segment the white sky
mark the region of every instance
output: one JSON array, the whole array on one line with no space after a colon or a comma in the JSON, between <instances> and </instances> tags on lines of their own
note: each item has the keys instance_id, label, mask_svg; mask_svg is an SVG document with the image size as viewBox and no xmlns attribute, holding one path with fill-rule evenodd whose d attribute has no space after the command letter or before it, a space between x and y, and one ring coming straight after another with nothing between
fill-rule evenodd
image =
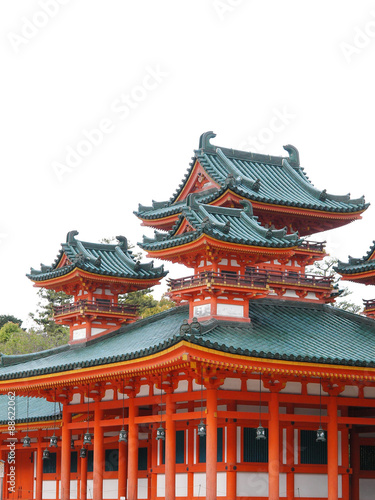
<instances>
[{"instance_id":1,"label":"white sky","mask_svg":"<svg viewBox=\"0 0 375 500\"><path fill-rule=\"evenodd\" d=\"M365 195L372 204L361 221L313 238L328 241L328 251L342 259L365 254L375 236L374 136L375 96L375 6L371 1L232 0L138 1L116 0L0 0L0 55L1 61L0 124L1 143L0 256L1 295L0 314L13 314L23 319L37 306L36 290L25 276L31 267L52 263L68 231L78 229L80 239L94 241L123 233L134 244L151 231L141 227L133 212L139 203L150 204L152 199L163 201L172 195L185 173L201 133L212 129L217 135L214 145L255 150L251 137L258 138L258 151L274 155L286 154L281 146L291 143L299 149L302 165L315 186L335 194ZM67 147L76 150L85 133L99 127L107 129L102 141L87 155L57 175L54 162L66 165ZM165 263L171 277L190 275L190 270ZM375 298L375 289L362 287L355 297ZM284 123L275 117L284 115Z\"/></svg>"}]
</instances>

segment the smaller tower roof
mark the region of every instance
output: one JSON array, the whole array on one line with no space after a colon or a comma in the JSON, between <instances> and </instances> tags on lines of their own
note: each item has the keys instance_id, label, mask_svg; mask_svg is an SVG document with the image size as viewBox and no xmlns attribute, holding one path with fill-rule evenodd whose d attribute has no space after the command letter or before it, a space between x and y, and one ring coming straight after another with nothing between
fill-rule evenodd
<instances>
[{"instance_id":1,"label":"smaller tower roof","mask_svg":"<svg viewBox=\"0 0 375 500\"><path fill-rule=\"evenodd\" d=\"M143 242L139 244L143 249L153 252L183 245L197 240L203 235L211 236L215 241L229 242L235 245L275 248L294 248L301 242L297 233L287 235L287 229L273 230L262 227L253 213L251 203L246 200L242 200L243 209L221 207L198 203L196 195L190 194L187 199L187 203L172 230L165 234L155 231L155 238L144 237Z\"/></svg>"},{"instance_id":2,"label":"smaller tower roof","mask_svg":"<svg viewBox=\"0 0 375 500\"><path fill-rule=\"evenodd\" d=\"M348 255L348 262L339 261L335 269L338 273L342 275L345 279L362 283L369 284L375 284L375 241L373 241L372 245L366 254L366 255L361 258L354 258Z\"/></svg>"},{"instance_id":3,"label":"smaller tower roof","mask_svg":"<svg viewBox=\"0 0 375 500\"><path fill-rule=\"evenodd\" d=\"M35 282L42 282L66 275L77 269L88 272L95 275L142 280L153 280L162 278L167 274L163 265L159 267L153 267L153 261L146 263L141 263L136 260L128 246L127 239L123 236L117 236L118 244L93 243L81 241L76 239L77 231L70 231L67 235L66 242L61 244L61 249L52 265L48 266L41 264L41 270L36 270L31 267L31 272L26 276Z\"/></svg>"}]
</instances>

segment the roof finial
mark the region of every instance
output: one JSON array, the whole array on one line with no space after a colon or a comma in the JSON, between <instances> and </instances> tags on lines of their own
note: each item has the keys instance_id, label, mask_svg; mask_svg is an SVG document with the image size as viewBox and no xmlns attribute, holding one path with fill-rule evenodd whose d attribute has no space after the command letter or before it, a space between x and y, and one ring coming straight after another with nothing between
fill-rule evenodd
<instances>
[{"instance_id":1,"label":"roof finial","mask_svg":"<svg viewBox=\"0 0 375 500\"><path fill-rule=\"evenodd\" d=\"M203 133L200 137L199 144L199 149L213 148L213 147L210 143L210 139L211 139L217 136L216 135L213 131Z\"/></svg>"},{"instance_id":2,"label":"roof finial","mask_svg":"<svg viewBox=\"0 0 375 500\"><path fill-rule=\"evenodd\" d=\"M297 148L289 144L282 147L289 153L289 161L292 166L300 166L299 153Z\"/></svg>"},{"instance_id":3,"label":"roof finial","mask_svg":"<svg viewBox=\"0 0 375 500\"><path fill-rule=\"evenodd\" d=\"M79 234L80 233L76 230L73 230L67 233L66 242L70 244L75 243L75 236Z\"/></svg>"}]
</instances>

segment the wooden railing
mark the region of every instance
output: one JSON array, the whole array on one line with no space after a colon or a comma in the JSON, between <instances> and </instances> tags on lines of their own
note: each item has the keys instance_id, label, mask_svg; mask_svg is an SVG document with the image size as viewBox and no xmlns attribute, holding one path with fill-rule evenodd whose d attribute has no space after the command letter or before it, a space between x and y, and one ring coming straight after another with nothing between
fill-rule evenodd
<instances>
[{"instance_id":1,"label":"wooden railing","mask_svg":"<svg viewBox=\"0 0 375 500\"><path fill-rule=\"evenodd\" d=\"M373 299L367 300L363 299L364 308L365 312L366 310L375 308L375 299Z\"/></svg>"},{"instance_id":2,"label":"wooden railing","mask_svg":"<svg viewBox=\"0 0 375 500\"><path fill-rule=\"evenodd\" d=\"M318 288L324 288L329 289L332 284L332 277L323 277L310 274L303 274L295 272L258 269L249 268L244 275L236 275L223 272L219 273L210 271L206 271L193 276L176 279L170 279L169 283L171 290L183 289L210 284L226 285L244 287L259 287L264 288L268 285L286 284Z\"/></svg>"},{"instance_id":3,"label":"wooden railing","mask_svg":"<svg viewBox=\"0 0 375 500\"><path fill-rule=\"evenodd\" d=\"M234 275L227 273L219 273L210 271L206 271L193 276L177 279L170 279L169 284L172 290L184 288L189 288L202 285L213 284L221 285L225 284L233 286L256 287L266 288L267 282L267 271L262 270L257 271L259 272L242 275Z\"/></svg>"},{"instance_id":4,"label":"wooden railing","mask_svg":"<svg viewBox=\"0 0 375 500\"><path fill-rule=\"evenodd\" d=\"M125 315L133 315L137 313L137 306L132 305L114 304L108 303L103 303L95 301L83 300L79 300L79 301L62 305L60 306L54 307L54 316L63 315L78 312L96 312L111 313Z\"/></svg>"},{"instance_id":5,"label":"wooden railing","mask_svg":"<svg viewBox=\"0 0 375 500\"><path fill-rule=\"evenodd\" d=\"M327 242L316 242L303 240L299 248L306 250L316 251L321 252L323 252L325 248L325 243Z\"/></svg>"}]
</instances>

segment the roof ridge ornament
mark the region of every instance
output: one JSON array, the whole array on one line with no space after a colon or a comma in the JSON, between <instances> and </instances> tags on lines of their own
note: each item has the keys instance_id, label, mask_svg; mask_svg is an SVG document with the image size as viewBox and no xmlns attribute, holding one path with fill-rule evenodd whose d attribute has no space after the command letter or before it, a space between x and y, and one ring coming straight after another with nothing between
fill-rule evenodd
<instances>
[{"instance_id":1,"label":"roof ridge ornament","mask_svg":"<svg viewBox=\"0 0 375 500\"><path fill-rule=\"evenodd\" d=\"M228 159L220 148L216 148L216 152L219 157L224 163L227 168L232 175L235 176L235 181L244 185L248 187L254 191L258 192L260 188L260 179L253 180L246 176L241 173L229 158Z\"/></svg>"},{"instance_id":2,"label":"roof ridge ornament","mask_svg":"<svg viewBox=\"0 0 375 500\"><path fill-rule=\"evenodd\" d=\"M79 234L80 233L76 230L73 230L69 232L68 231L66 239L66 243L70 244L74 244L76 243L75 236Z\"/></svg>"},{"instance_id":3,"label":"roof ridge ornament","mask_svg":"<svg viewBox=\"0 0 375 500\"><path fill-rule=\"evenodd\" d=\"M212 139L216 137L216 135L213 131L209 131L204 133L200 136L199 143L199 149L211 149L215 147L211 144L210 143L210 139Z\"/></svg>"},{"instance_id":4,"label":"roof ridge ornament","mask_svg":"<svg viewBox=\"0 0 375 500\"><path fill-rule=\"evenodd\" d=\"M299 152L297 148L294 146L289 144L283 146L283 149L287 151L289 155L289 160L290 164L294 166L294 165L299 167L300 165Z\"/></svg>"},{"instance_id":5,"label":"roof ridge ornament","mask_svg":"<svg viewBox=\"0 0 375 500\"><path fill-rule=\"evenodd\" d=\"M127 251L128 249L128 242L126 237L121 235L117 236L116 237L117 241L119 242L118 247L120 247L123 251Z\"/></svg>"}]
</instances>

